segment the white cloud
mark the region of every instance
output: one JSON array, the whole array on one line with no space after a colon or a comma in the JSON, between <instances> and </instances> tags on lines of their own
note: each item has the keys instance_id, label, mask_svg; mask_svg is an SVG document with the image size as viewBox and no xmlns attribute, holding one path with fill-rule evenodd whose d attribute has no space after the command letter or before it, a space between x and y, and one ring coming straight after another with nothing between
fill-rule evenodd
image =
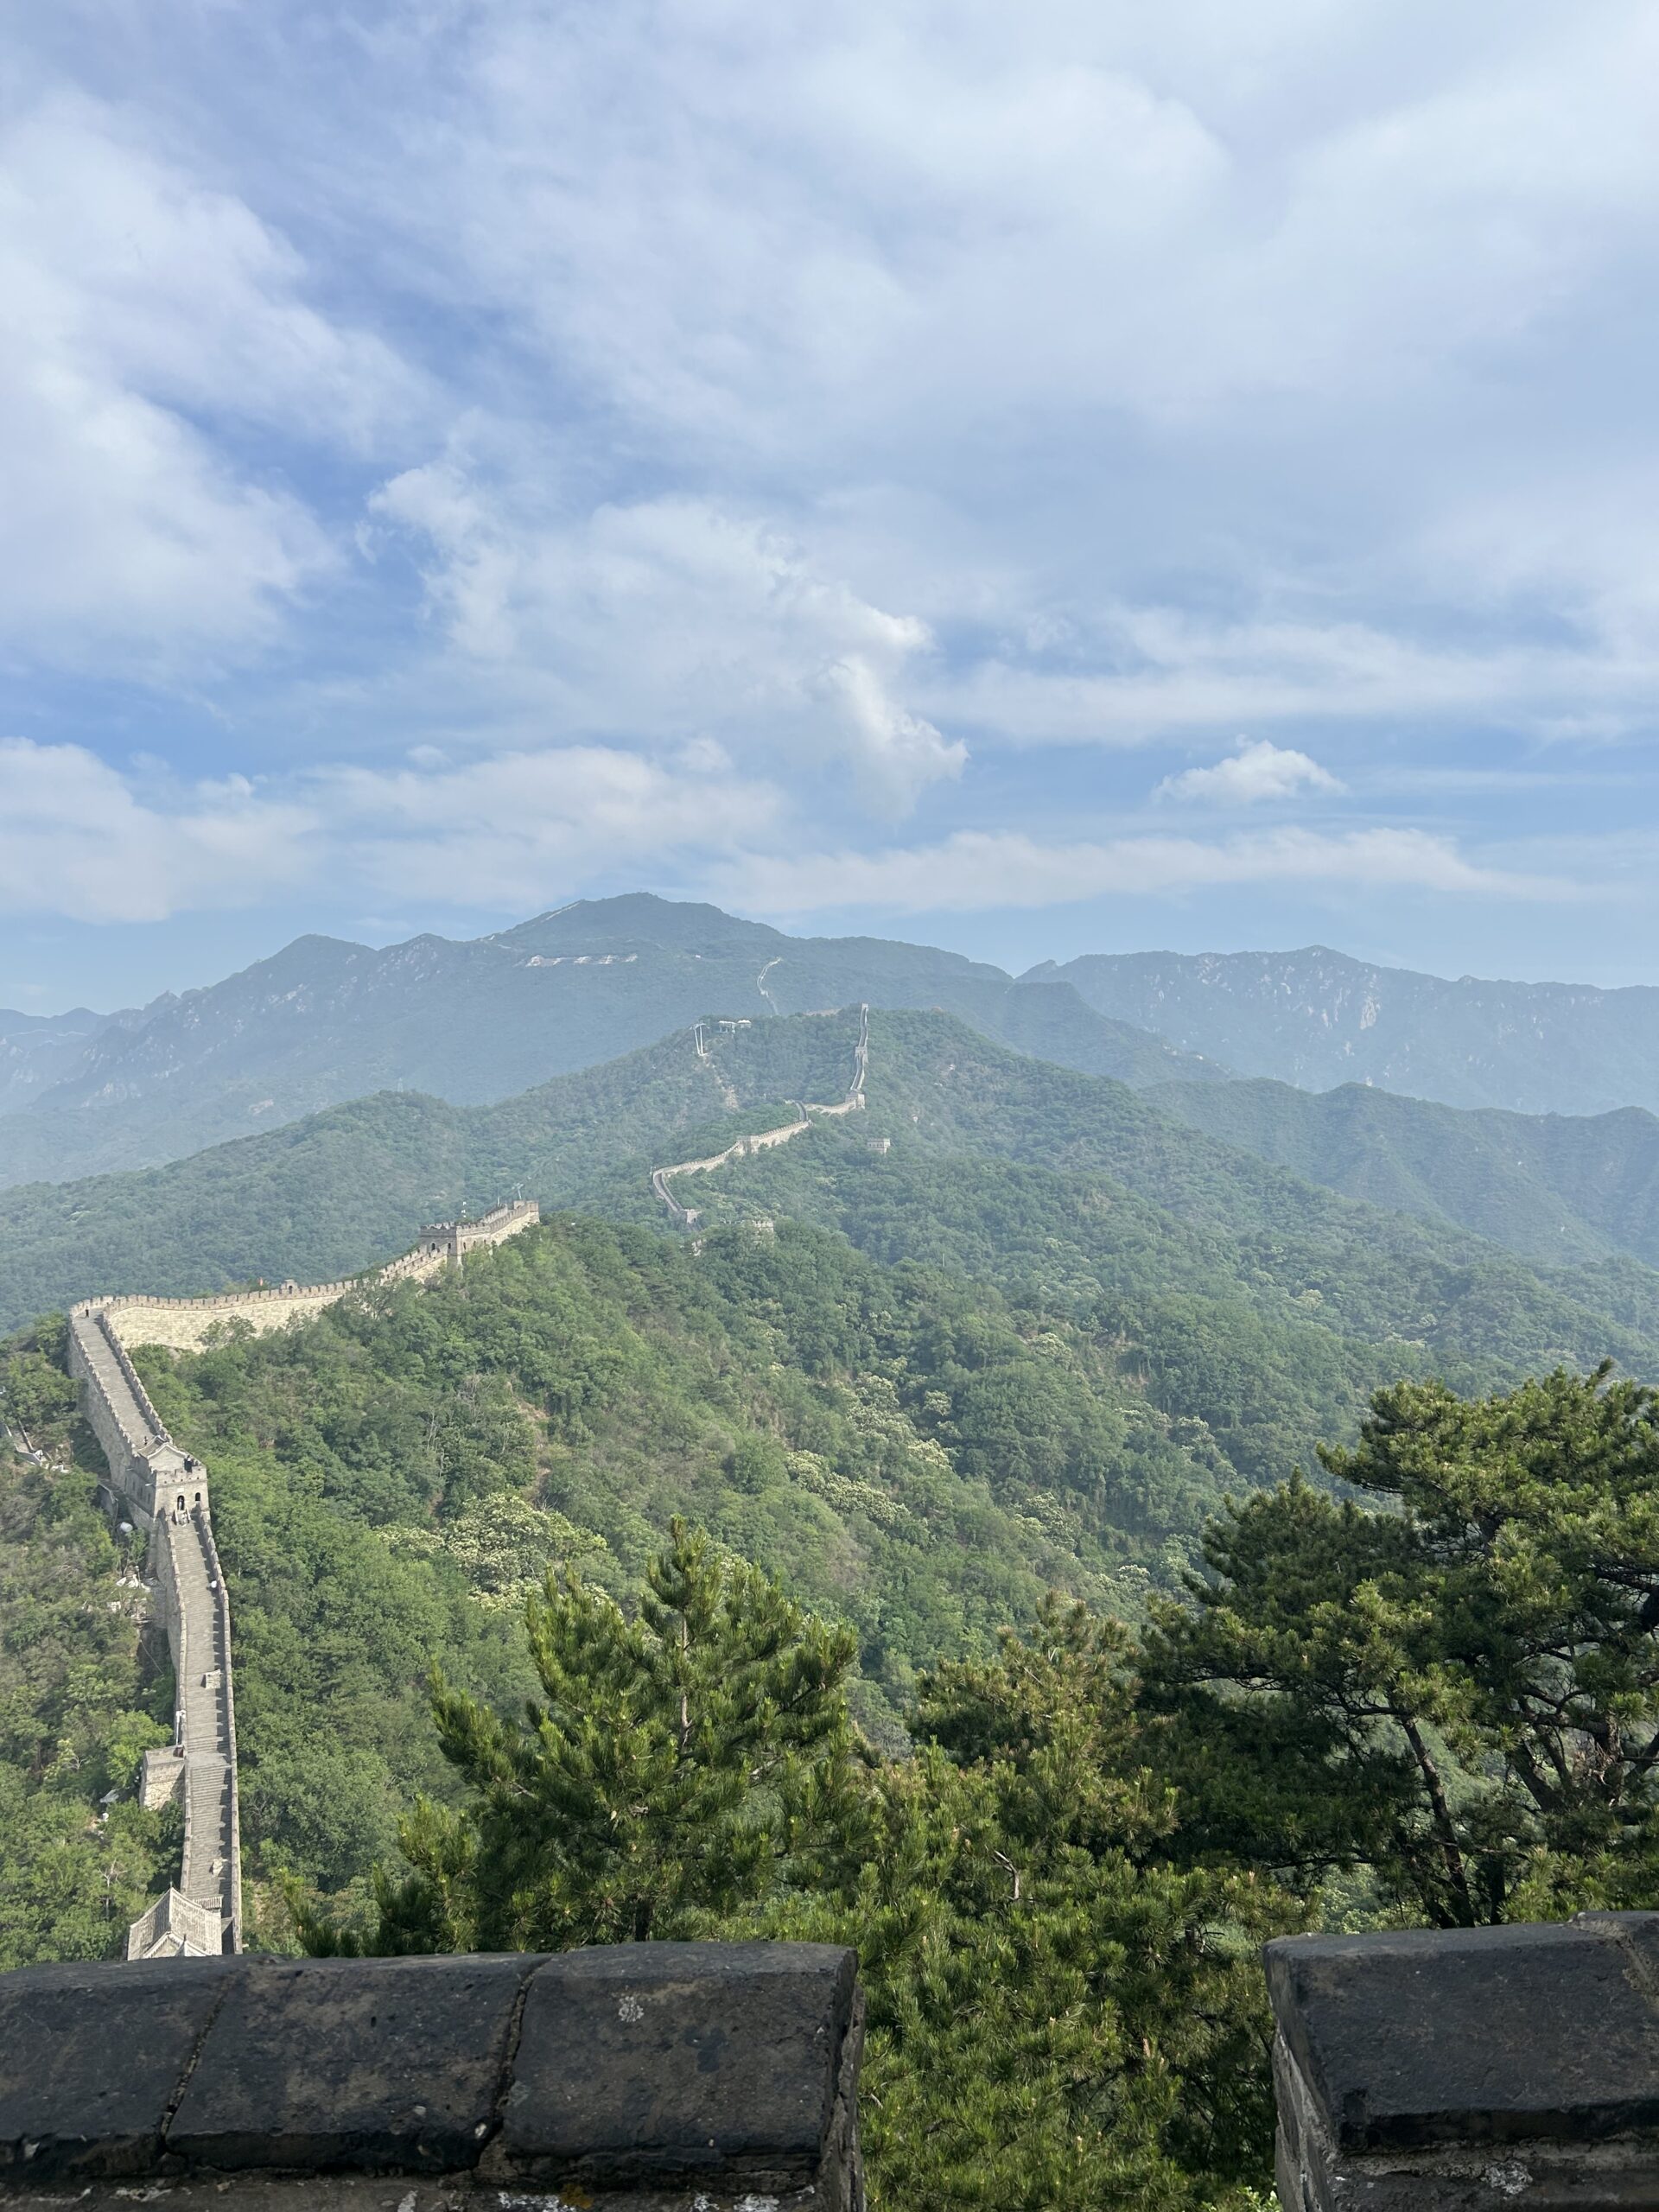
<instances>
[{"instance_id":1,"label":"white cloud","mask_svg":"<svg viewBox=\"0 0 1659 2212\"><path fill-rule=\"evenodd\" d=\"M907 869L950 904L1043 897L1068 885L1370 881L1508 896L1516 880L1464 855L1452 779L1416 786L1437 834L1381 826L1310 843L1141 837L1056 847L1019 836L1082 779L1046 749L1195 740L1170 797L1233 804L1346 786L1357 809L1478 748L1490 801L1508 747L1649 734L1659 685L1659 472L1652 463L1659 147L1649 114L1659 20L1634 2L1317 0L1105 0L747 12L728 0L385 4L345 11L194 8L168 19L65 0L17 33L26 56L0 120L0 637L12 665L137 677L185 702L175 743L154 702L111 691L111 728L212 773L207 784L46 746L75 799L25 848L2 821L7 896L130 912L337 876L377 895L399 867L518 899L585 864L738 871L735 850L760 853L769 895L804 905L791 849L814 823L806 868L892 901ZM855 795L868 814L938 810L911 849L859 855ZM32 734L85 735L47 684L24 702ZM94 813L118 866L98 883L75 809ZM167 890L126 868L131 852L178 863ZM1391 783L1355 757L1383 732Z\"/></svg>"},{"instance_id":2,"label":"white cloud","mask_svg":"<svg viewBox=\"0 0 1659 2212\"><path fill-rule=\"evenodd\" d=\"M663 745L713 746L788 768L798 784L828 768L849 765L870 804L882 812L904 811L930 784L960 772L966 751L906 703L903 692L933 647L925 623L872 605L840 580L817 571L796 545L763 523L712 501L662 498L563 517L447 461L404 472L370 502L378 524L410 535L421 550L429 603L449 644L474 665L474 681L538 702L569 730Z\"/></svg>"},{"instance_id":3,"label":"white cloud","mask_svg":"<svg viewBox=\"0 0 1659 2212\"><path fill-rule=\"evenodd\" d=\"M861 597L908 608L966 639L906 694L904 711L977 742L1108 741L1319 715L1349 722L1433 712L1596 734L1645 723L1659 654L1609 627L1607 595L1573 588L1572 562L1604 566L1586 531L1562 564L1569 621L1511 572L1510 547L1549 527L1560 472L1582 466L1585 435L1609 446L1620 531L1659 575L1652 500L1630 481L1629 446L1647 437L1640 376L1591 392L1581 334L1651 282L1659 156L1646 98L1659 40L1650 11L1607 0L1567 17L1539 3L1477 7L1456 32L1422 0L1335 10L1297 0L1229 15L1208 0L1159 10L1039 0L1014 16L972 5L943 20L870 3L737 38L726 8L495 9L454 45L455 86L433 142L460 149L402 217L430 242L457 294L505 313L563 386L628 423L644 453L736 481ZM1443 556L1500 485L1517 513L1461 564ZM1104 605L1052 659L1000 645ZM1523 397L1492 408L1494 363Z\"/></svg>"},{"instance_id":4,"label":"white cloud","mask_svg":"<svg viewBox=\"0 0 1659 2212\"><path fill-rule=\"evenodd\" d=\"M295 251L233 194L213 188L143 144L134 117L67 93L45 99L0 123L0 632L19 656L192 680L223 658L272 639L294 598L328 573L335 558L327 534L283 474L242 459L237 425L361 448L387 416L409 416L419 385L377 338L334 325L302 298L305 271Z\"/></svg>"},{"instance_id":5,"label":"white cloud","mask_svg":"<svg viewBox=\"0 0 1659 2212\"><path fill-rule=\"evenodd\" d=\"M1017 14L970 4L943 16L863 1L738 37L728 7L638 4L560 11L512 0L478 16L446 52L454 85L429 131L435 159L409 208L467 296L513 302L550 353L636 415L702 435L859 435L877 417L927 435L1037 409L1128 405L1156 419L1276 391L1351 398L1512 340L1517 329L1546 322L1642 234L1659 186L1647 100L1656 36L1642 8L1594 0L1568 18L1535 0L1475 5L1458 32L1423 0L1342 10L1281 0L1231 23L1212 0L1178 0L1149 25L1143 7L1033 0Z\"/></svg>"},{"instance_id":6,"label":"white cloud","mask_svg":"<svg viewBox=\"0 0 1659 2212\"><path fill-rule=\"evenodd\" d=\"M1597 735L1629 725L1659 674L1659 630L1643 649L1612 651L1583 632L1545 642L1510 636L1414 642L1372 622L1262 618L1217 622L1174 607L1116 605L1103 609L1091 627L1066 636L1063 655L1014 661L994 656L918 684L919 701L984 745L995 736L1007 745L1127 746L1249 721L1286 725L1315 720L1334 730L1412 716L1439 724L1503 720L1512 728L1536 734L1567 734L1567 721L1598 716ZM1078 672L1078 660L1104 664Z\"/></svg>"},{"instance_id":7,"label":"white cloud","mask_svg":"<svg viewBox=\"0 0 1659 2212\"><path fill-rule=\"evenodd\" d=\"M1577 887L1561 879L1491 868L1465 858L1450 840L1418 830L1379 828L1332 836L1288 829L1213 842L1187 838L1133 836L1096 842L1049 843L1020 834L960 832L931 847L803 855L785 862L757 856L720 873L714 879L722 891L755 912L785 914L861 906L916 912L1048 906L1103 897L1178 894L1219 887L1268 884L1406 888L1514 899L1560 899L1579 895Z\"/></svg>"},{"instance_id":8,"label":"white cloud","mask_svg":"<svg viewBox=\"0 0 1659 2212\"><path fill-rule=\"evenodd\" d=\"M685 766L655 764L620 749L588 747L494 755L464 765L372 770L340 765L259 786L239 776L182 787L156 773L134 782L82 747L0 740L0 911L63 914L96 921L151 922L175 914L257 903L284 891L394 893L435 906L531 907L625 866L660 870L682 855L704 856L777 837L783 804L771 786L718 770L706 753Z\"/></svg>"},{"instance_id":9,"label":"white cloud","mask_svg":"<svg viewBox=\"0 0 1659 2212\"><path fill-rule=\"evenodd\" d=\"M1211 805L1236 806L1290 797L1305 789L1336 793L1344 788L1340 782L1306 753L1262 740L1241 743L1239 751L1209 767L1194 767L1164 779L1154 794Z\"/></svg>"},{"instance_id":10,"label":"white cloud","mask_svg":"<svg viewBox=\"0 0 1659 2212\"><path fill-rule=\"evenodd\" d=\"M0 739L0 911L62 914L93 921L149 921L178 912L245 904L306 882L315 868L315 817L304 805L262 800L242 779L143 798L116 771L84 747Z\"/></svg>"},{"instance_id":11,"label":"white cloud","mask_svg":"<svg viewBox=\"0 0 1659 2212\"><path fill-rule=\"evenodd\" d=\"M376 891L467 905L532 908L556 893L568 893L617 867L671 868L682 856L725 849L776 836L783 810L778 793L767 785L712 770L703 757L687 766L654 762L620 749L588 746L498 755L433 772L333 768L307 782L352 880Z\"/></svg>"}]
</instances>

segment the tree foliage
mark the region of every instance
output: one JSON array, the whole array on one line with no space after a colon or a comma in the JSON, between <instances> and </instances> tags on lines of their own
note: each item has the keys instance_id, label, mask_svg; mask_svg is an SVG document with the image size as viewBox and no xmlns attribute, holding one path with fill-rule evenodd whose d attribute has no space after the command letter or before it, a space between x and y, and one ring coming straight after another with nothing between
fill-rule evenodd
<instances>
[{"instance_id":1,"label":"tree foliage","mask_svg":"<svg viewBox=\"0 0 1659 2212\"><path fill-rule=\"evenodd\" d=\"M423 1800L401 1828L407 1874L379 1870L369 1924L343 1928L295 1896L296 1918L311 1950L381 1952L763 1933L856 1944L869 2001L863 2126L880 2204L1039 2209L1064 2202L1185 2207L1223 2201L1262 2178L1272 2127L1265 2014L1255 1947L1295 1918L1286 1899L1257 1877L1166 1864L1177 1802L1145 1765L1122 1629L1066 1600L1046 1603L1033 1641L1006 1636L995 1660L945 1667L927 1681L916 1719L924 1744L915 1758L888 1762L857 1743L844 1696L850 1639L799 1612L774 1582L677 1524L629 1611L563 1573L527 1606L528 1641L544 1695L513 1720L434 1680L433 1709L445 1755L467 1786L464 1805L448 1813Z\"/></svg>"},{"instance_id":2,"label":"tree foliage","mask_svg":"<svg viewBox=\"0 0 1659 2212\"><path fill-rule=\"evenodd\" d=\"M1480 1401L1463 1401L1438 1383L1382 1391L1356 1448L1324 1452L1326 1469L1357 1495L1340 1502L1300 1481L1230 1510L1209 1534L1193 1609L1161 1605L1147 1659L1148 1685L1172 1716L1171 1762L1195 1811L1187 1841L1210 1853L1319 1872L1364 1864L1400 1911L1444 1926L1523 1916L1541 1905L1649 1895L1659 1795L1659 1399L1605 1368L1585 1378L1561 1370Z\"/></svg>"},{"instance_id":3,"label":"tree foliage","mask_svg":"<svg viewBox=\"0 0 1659 2212\"><path fill-rule=\"evenodd\" d=\"M855 1649L850 1634L804 1616L772 1580L746 1563L719 1557L703 1535L676 1522L668 1549L652 1560L632 1616L571 1569L552 1570L526 1609L529 1649L543 1694L515 1722L433 1675L432 1701L442 1752L467 1786L465 1821L448 1818L425 1800L402 1832L414 1877L394 1893L382 1878L374 1949L484 1948L563 1949L577 1944L683 1937L772 1896L788 1865L818 1848L843 1783L851 1737L842 1686Z\"/></svg>"},{"instance_id":4,"label":"tree foliage","mask_svg":"<svg viewBox=\"0 0 1659 2212\"><path fill-rule=\"evenodd\" d=\"M145 1664L138 1643L145 1598L137 1573L142 1552L112 1532L92 1503L90 1481L64 1460L31 1461L0 1445L0 1970L47 1960L107 1957L160 1886L177 1851L177 1814L142 1810L130 1798L143 1750L169 1738L171 1677ZM29 1435L60 1446L73 1408L73 1391L52 1354L60 1350L60 1328L46 1323L34 1338L12 1347L0 1411Z\"/></svg>"}]
</instances>

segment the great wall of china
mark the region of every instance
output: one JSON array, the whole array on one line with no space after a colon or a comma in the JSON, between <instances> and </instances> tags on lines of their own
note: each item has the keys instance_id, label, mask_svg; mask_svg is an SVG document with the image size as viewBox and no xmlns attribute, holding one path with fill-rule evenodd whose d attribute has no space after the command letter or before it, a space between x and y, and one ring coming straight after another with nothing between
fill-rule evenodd
<instances>
[{"instance_id":1,"label":"great wall of china","mask_svg":"<svg viewBox=\"0 0 1659 2212\"><path fill-rule=\"evenodd\" d=\"M144 1754L140 1796L146 1805L181 1802L184 1831L179 1880L128 1929L127 1958L212 1955L242 1948L241 1873L230 1609L212 1528L207 1467L174 1442L133 1364L130 1348L142 1344L194 1352L217 1330L238 1323L261 1333L313 1315L351 1294L404 1279L429 1280L477 1247L499 1243L540 1220L535 1201L513 1201L474 1220L427 1226L410 1252L368 1274L314 1285L293 1283L193 1299L137 1294L96 1296L79 1302L69 1314L68 1366L109 1467L105 1503L148 1533L149 1575L159 1598L177 1684L174 1743ZM862 1005L848 1092L834 1104L800 1104L791 1122L743 1137L717 1154L652 1170L651 1185L677 1225L693 1227L700 1216L675 1198L669 1183L787 1142L823 1118L862 1110L868 1061L869 1007ZM702 1024L692 1033L699 1058L708 1058Z\"/></svg>"},{"instance_id":2,"label":"great wall of china","mask_svg":"<svg viewBox=\"0 0 1659 2212\"><path fill-rule=\"evenodd\" d=\"M863 1109L868 1061L869 1007L861 1005L859 1035L855 1049L852 1075L845 1097L834 1104L798 1104L795 1119L766 1130L742 1137L717 1154L657 1168L651 1174L652 1187L678 1227L693 1228L701 1217L697 1209L683 1205L668 1187L671 1178L714 1171L733 1160L747 1157L787 1142L813 1126L813 1116L833 1117ZM693 1033L699 1058L707 1058L701 1023Z\"/></svg>"},{"instance_id":3,"label":"great wall of china","mask_svg":"<svg viewBox=\"0 0 1659 2212\"><path fill-rule=\"evenodd\" d=\"M180 1879L128 1930L127 1958L206 1955L241 1949L242 1914L234 1706L228 1599L212 1529L207 1468L174 1443L133 1365L129 1347L138 1344L197 1350L210 1329L238 1321L261 1333L318 1311L353 1292L405 1278L428 1280L479 1246L499 1243L540 1220L535 1201L514 1201L474 1220L428 1226L410 1254L365 1275L310 1287L296 1285L191 1300L138 1295L87 1299L69 1316L68 1365L108 1465L107 1503L149 1535L149 1564L165 1623L177 1686L174 1744L144 1756L140 1796L147 1805L182 1801L183 1840Z\"/></svg>"}]
</instances>

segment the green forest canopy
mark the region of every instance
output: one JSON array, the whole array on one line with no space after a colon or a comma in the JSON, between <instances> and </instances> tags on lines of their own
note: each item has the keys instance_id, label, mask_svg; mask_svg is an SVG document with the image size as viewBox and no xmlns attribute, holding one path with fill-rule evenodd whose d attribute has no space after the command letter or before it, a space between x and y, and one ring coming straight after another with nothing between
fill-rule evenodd
<instances>
[{"instance_id":1,"label":"green forest canopy","mask_svg":"<svg viewBox=\"0 0 1659 2212\"><path fill-rule=\"evenodd\" d=\"M442 1278L346 1301L302 1328L139 1361L170 1427L209 1460L235 1624L245 1838L254 1941L403 1944L627 1932L582 1916L619 1907L604 1862L483 1816L529 1697L567 1715L548 1787L603 1834L612 1815L581 1749L620 1699L664 1810L639 1814L653 1933L794 1932L858 1942L872 1992L871 2145L880 2202L893 2208L1088 2201L1243 2205L1264 2176L1269 2106L1256 1943L1304 1918L1457 1921L1651 1900L1655 1860L1655 1408L1639 1386L1560 1375L1480 1400L1415 1381L1381 1395L1354 1447L1325 1455L1345 1501L1313 1482L1252 1485L1224 1414L1249 1354L1175 1377L1216 1413L1171 1412L1128 1303L1103 1319L1105 1258L1073 1202L1063 1295L1030 1272L1065 1224L1046 1205L1079 1182L982 1163L1004 1212L950 1206L929 1179L857 1181L853 1141L824 1136L745 1166L735 1209L785 1167L830 1214L856 1188L886 1192L883 1236L925 1209L1009 1288L908 1259L890 1265L810 1222L715 1222L702 1242L573 1216L551 1222ZM7 1353L4 1410L48 1454L44 1466L0 1451L8 1574L0 1584L0 1862L7 1960L105 1954L172 1864L174 1815L141 1813L125 1793L171 1702L163 1664L137 1649L135 1556L87 1503L97 1459L60 1365L61 1327L45 1323ZM668 1818L692 1805L651 1704L664 1681L641 1580L671 1612L707 1577L707 1799L749 1840L710 1888ZM718 1620L754 1648L817 1652L797 1684L816 1704L758 1800L732 1797L731 1732L768 1727ZM1209 1312L1266 1319L1282 1288ZM683 1510L711 1533L677 1535L664 1567L661 1530ZM1319 1414L1315 1393L1273 1414L1289 1430Z\"/></svg>"}]
</instances>

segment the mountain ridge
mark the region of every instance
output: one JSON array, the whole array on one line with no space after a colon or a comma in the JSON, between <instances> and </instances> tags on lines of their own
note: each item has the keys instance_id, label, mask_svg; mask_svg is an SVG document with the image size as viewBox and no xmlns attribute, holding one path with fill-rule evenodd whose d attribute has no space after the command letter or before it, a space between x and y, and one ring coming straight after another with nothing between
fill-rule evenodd
<instances>
[{"instance_id":1,"label":"mountain ridge","mask_svg":"<svg viewBox=\"0 0 1659 2212\"><path fill-rule=\"evenodd\" d=\"M461 1106L511 1097L555 1075L613 1059L713 1013L762 1020L864 1000L877 1005L944 1005L999 1036L1027 1031L1048 1056L1132 1079L1203 1078L1220 1070L1088 1007L1069 986L1042 979L1028 988L998 969L955 954L880 938L798 938L713 908L638 895L575 903L477 940L449 940L428 932L378 950L321 935L306 936L223 981L103 1021L73 1065L60 1053L50 1081L25 1081L20 1046L13 1110L0 1116L0 1186L155 1165L385 1089L416 1088Z\"/></svg>"},{"instance_id":2,"label":"mountain ridge","mask_svg":"<svg viewBox=\"0 0 1659 2212\"><path fill-rule=\"evenodd\" d=\"M1618 1252L1659 1265L1659 1119L1643 1107L1624 1107L1595 1116L1528 1116L1491 1109L1457 1109L1355 1083L1314 1093L1262 1077L1211 1085L1167 1084L1147 1089L1148 1101L1186 1123L1346 1195L1424 1218L1458 1223L1534 1261L1557 1266L1592 1262Z\"/></svg>"},{"instance_id":3,"label":"mountain ridge","mask_svg":"<svg viewBox=\"0 0 1659 2212\"><path fill-rule=\"evenodd\" d=\"M1039 963L1025 977L1070 981L1097 1011L1166 1036L1174 1044L1223 1062L1242 1077L1265 1077L1319 1091L1355 1080L1444 1104L1531 1113L1597 1114L1633 1105L1659 1111L1659 988L1445 978L1358 960L1324 946L1287 952L1086 954L1065 963Z\"/></svg>"},{"instance_id":4,"label":"mountain ridge","mask_svg":"<svg viewBox=\"0 0 1659 2212\"><path fill-rule=\"evenodd\" d=\"M660 1160L715 1154L740 1135L789 1120L792 1098L841 1095L856 1030L855 1011L823 1019L791 1017L712 1039L706 1061L680 1033L613 1062L569 1074L489 1107L457 1108L414 1093L383 1093L155 1170L0 1193L0 1326L78 1296L131 1289L181 1295L229 1287L256 1275L315 1281L348 1274L404 1247L412 1225L445 1213L474 1211L518 1187L551 1207L578 1206L660 1226L648 1172ZM1596 1358L1605 1351L1659 1372L1659 1343L1567 1293L1487 1239L1346 1198L1180 1122L1122 1084L1018 1054L944 1013L899 1010L873 1014L868 1110L844 1126L843 1141L862 1160L866 1135L885 1135L904 1154L1000 1160L1062 1178L1104 1176L1190 1235L1220 1239L1213 1263L1228 1280L1276 1285L1270 1300L1318 1317L1345 1300L1358 1335L1458 1345L1457 1305L1468 1295L1510 1314L1517 1357ZM1651 1272L1626 1261L1618 1291L1634 1314L1654 1311ZM804 1163L776 1171L794 1186L823 1159L816 1134L787 1150Z\"/></svg>"}]
</instances>

